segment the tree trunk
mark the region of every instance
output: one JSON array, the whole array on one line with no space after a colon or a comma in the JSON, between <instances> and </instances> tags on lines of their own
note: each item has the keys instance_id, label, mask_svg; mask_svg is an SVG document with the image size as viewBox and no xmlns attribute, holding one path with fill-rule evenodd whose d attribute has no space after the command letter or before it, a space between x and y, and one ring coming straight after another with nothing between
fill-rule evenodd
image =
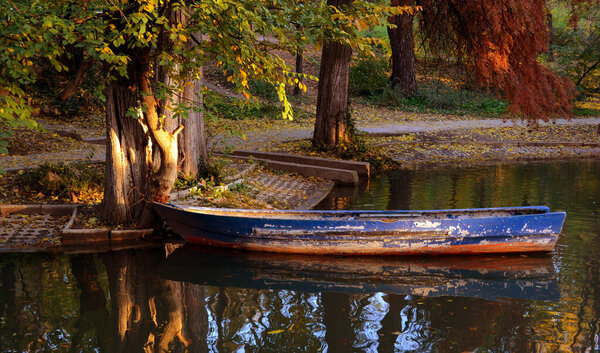
<instances>
[{"instance_id":1,"label":"tree trunk","mask_svg":"<svg viewBox=\"0 0 600 353\"><path fill-rule=\"evenodd\" d=\"M315 127L313 137L313 141L314 145L330 149L335 147L340 143L348 140L345 121L348 113L348 91L350 67L350 63L352 51L349 46L333 41L325 41L322 52L319 80ZM327 6L346 6L350 4L350 0L327 0Z\"/></svg>"},{"instance_id":2,"label":"tree trunk","mask_svg":"<svg viewBox=\"0 0 600 353\"><path fill-rule=\"evenodd\" d=\"M297 74L303 74L303 52L301 48L298 48L296 55L295 70ZM299 84L296 84L294 87L293 95L298 96L302 94L302 90L300 87L300 83L302 83L302 77L300 76L299 75L298 80Z\"/></svg>"},{"instance_id":3,"label":"tree trunk","mask_svg":"<svg viewBox=\"0 0 600 353\"><path fill-rule=\"evenodd\" d=\"M133 223L138 226L146 227L151 226L155 220L152 210L152 202L167 202L171 189L177 176L177 135L183 127L179 127L173 132L165 131L158 116L158 103L153 95L150 81L151 73L149 50L138 50L135 61L130 64L128 70L128 79L114 80L108 85L106 95L107 144L104 198L102 202L102 214L106 222L114 224ZM160 155L160 166L152 163L152 149ZM138 111L138 117L131 117L131 111Z\"/></svg>"},{"instance_id":4,"label":"tree trunk","mask_svg":"<svg viewBox=\"0 0 600 353\"><path fill-rule=\"evenodd\" d=\"M67 85L63 90L60 95L60 100L65 101L74 94L77 89L82 83L87 73L92 65L93 65L94 61L93 59L87 59L82 62L79 67L74 77Z\"/></svg>"},{"instance_id":5,"label":"tree trunk","mask_svg":"<svg viewBox=\"0 0 600 353\"><path fill-rule=\"evenodd\" d=\"M206 139L204 131L204 115L202 110L197 108L202 106L203 102L202 89L202 79L200 77L192 82L183 87L180 96L172 98L172 104L178 104L183 103L190 107L188 118L178 117L174 117L171 107L167 106L161 110L165 116L165 130L172 132L176 130L180 125L185 127L178 136L178 172L188 176L196 176L208 162ZM172 86L178 85L168 77L164 77L164 81L167 85Z\"/></svg>"},{"instance_id":6,"label":"tree trunk","mask_svg":"<svg viewBox=\"0 0 600 353\"><path fill-rule=\"evenodd\" d=\"M207 144L204 127L204 117L203 110L199 109L190 109L188 118L181 122L185 128L178 137L179 159L179 171L186 175L196 175L205 167L208 162ZM198 108L202 107L203 101L201 75L193 84L186 86L183 93L183 96L190 106Z\"/></svg>"},{"instance_id":7,"label":"tree trunk","mask_svg":"<svg viewBox=\"0 0 600 353\"><path fill-rule=\"evenodd\" d=\"M548 55L548 61L553 62L554 60L554 54L552 46L554 41L553 30L553 18L552 14L548 10L547 19L548 40L548 47L547 51Z\"/></svg>"},{"instance_id":8,"label":"tree trunk","mask_svg":"<svg viewBox=\"0 0 600 353\"><path fill-rule=\"evenodd\" d=\"M413 15L405 14L393 16L389 18L389 23L395 25L395 28L389 27L387 28L392 54L391 58L392 66L392 74L390 79L393 87L401 92L403 96L408 98L414 96L417 92L417 88L415 72L415 59L413 30L412 26L413 22ZM392 0L391 6L408 6L412 5L412 0Z\"/></svg>"},{"instance_id":9,"label":"tree trunk","mask_svg":"<svg viewBox=\"0 0 600 353\"><path fill-rule=\"evenodd\" d=\"M168 87L181 89L180 91L171 97L171 102L161 105L160 113L165 115L165 130L173 132L180 126L184 126L184 130L178 135L178 172L188 176L196 176L208 162L206 139L204 131L204 114L201 108L203 103L202 88L202 69L194 73L178 73L187 76L181 84L164 72L159 69L159 79ZM183 11L177 11L171 12L172 21L184 25L189 21L188 15ZM189 108L187 118L174 116L172 107L183 104ZM160 40L163 46L168 47L173 44L166 34ZM191 40L186 43L186 49L193 49L196 43ZM175 72L179 71L179 67L176 63ZM195 35L201 39L201 32Z\"/></svg>"},{"instance_id":10,"label":"tree trunk","mask_svg":"<svg viewBox=\"0 0 600 353\"><path fill-rule=\"evenodd\" d=\"M126 115L129 108L138 106L138 93L133 84L124 80L110 82L106 90L106 112L107 144L105 174L104 197L102 203L102 212L104 220L111 224L126 223L136 220L147 220L150 216L150 211L146 206L145 200L149 192L149 170L151 170L151 148L143 121Z\"/></svg>"}]
</instances>

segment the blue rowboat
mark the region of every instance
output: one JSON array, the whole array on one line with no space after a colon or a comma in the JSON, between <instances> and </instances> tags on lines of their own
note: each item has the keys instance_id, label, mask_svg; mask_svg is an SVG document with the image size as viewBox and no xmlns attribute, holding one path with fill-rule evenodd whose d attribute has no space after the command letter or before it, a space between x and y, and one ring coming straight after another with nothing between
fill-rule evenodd
<instances>
[{"instance_id":1,"label":"blue rowboat","mask_svg":"<svg viewBox=\"0 0 600 353\"><path fill-rule=\"evenodd\" d=\"M220 287L230 287L254 289L287 290L306 292L337 292L351 294L382 292L395 294L433 297L446 296L455 296L496 300L504 298L513 298L558 301L561 297L551 256L545 254L522 257L517 255L441 256L430 257L412 256L393 257L369 256L327 256L257 252L246 252L199 247L189 243L169 253L166 260L159 265L158 272L161 277L171 280Z\"/></svg>"},{"instance_id":2,"label":"blue rowboat","mask_svg":"<svg viewBox=\"0 0 600 353\"><path fill-rule=\"evenodd\" d=\"M307 211L222 209L161 204L155 204L155 210L172 230L181 235L189 242L197 244L248 250L288 253L354 255L466 254L551 251L560 233L566 216L565 212L551 212L544 206L443 210L399 211Z\"/></svg>"}]
</instances>

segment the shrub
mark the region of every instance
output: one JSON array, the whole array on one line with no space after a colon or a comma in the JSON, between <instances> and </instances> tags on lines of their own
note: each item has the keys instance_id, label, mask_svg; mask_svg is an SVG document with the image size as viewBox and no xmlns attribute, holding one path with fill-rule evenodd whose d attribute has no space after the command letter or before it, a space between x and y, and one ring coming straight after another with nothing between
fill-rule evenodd
<instances>
[{"instance_id":1,"label":"shrub","mask_svg":"<svg viewBox=\"0 0 600 353\"><path fill-rule=\"evenodd\" d=\"M350 85L349 89L351 94L355 95L370 96L381 93L388 84L389 78L389 62L386 57L372 56L360 56L357 60L351 67L350 72Z\"/></svg>"},{"instance_id":2,"label":"shrub","mask_svg":"<svg viewBox=\"0 0 600 353\"><path fill-rule=\"evenodd\" d=\"M23 182L29 189L34 190L48 197L76 202L98 202L102 199L104 177L102 165L92 164L74 164L68 165L63 163L53 164L46 163L33 170L25 171L21 177Z\"/></svg>"},{"instance_id":3,"label":"shrub","mask_svg":"<svg viewBox=\"0 0 600 353\"><path fill-rule=\"evenodd\" d=\"M277 102L279 98L277 92L272 84L259 80L251 79L249 82L250 93L254 95L262 98L270 102Z\"/></svg>"}]
</instances>

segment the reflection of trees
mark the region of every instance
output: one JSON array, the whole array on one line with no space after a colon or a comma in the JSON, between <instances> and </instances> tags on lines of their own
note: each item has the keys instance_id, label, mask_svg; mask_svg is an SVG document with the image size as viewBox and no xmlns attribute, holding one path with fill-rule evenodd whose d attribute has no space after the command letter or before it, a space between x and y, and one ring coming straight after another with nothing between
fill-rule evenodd
<instances>
[{"instance_id":1,"label":"reflection of trees","mask_svg":"<svg viewBox=\"0 0 600 353\"><path fill-rule=\"evenodd\" d=\"M84 350L84 342L87 332L92 331L95 333L96 339L101 352L112 352L114 343L113 336L114 331L110 319L110 314L107 309L106 305L107 301L103 290L101 286L93 255L89 254L71 256L71 270L80 291L79 300L79 316L75 326L78 328L73 335L71 342L71 347L70 352L79 352Z\"/></svg>"},{"instance_id":2,"label":"reflection of trees","mask_svg":"<svg viewBox=\"0 0 600 353\"><path fill-rule=\"evenodd\" d=\"M38 254L33 255L14 254L3 255L0 264L0 310L2 310L0 321L0 351L4 352L13 351L50 351L59 347L64 350L69 344L69 337L64 334L64 324L77 315L75 301L64 293L69 293L69 284L62 281L56 281L68 275L65 271L68 267L66 259L49 254Z\"/></svg>"},{"instance_id":3,"label":"reflection of trees","mask_svg":"<svg viewBox=\"0 0 600 353\"><path fill-rule=\"evenodd\" d=\"M351 352L352 348L354 336L350 320L350 300L349 295L340 293L333 293L325 292L321 294L321 301L323 309L323 322L326 328L326 333L325 338L328 348L328 352Z\"/></svg>"},{"instance_id":4,"label":"reflection of trees","mask_svg":"<svg viewBox=\"0 0 600 353\"><path fill-rule=\"evenodd\" d=\"M206 350L203 344L206 332L206 317L203 290L190 284L169 281L163 279L156 274L158 264L164 256L160 254L164 249L133 251L117 253L109 253L103 256L110 286L112 314L115 325L117 341L114 352L134 352L139 351L152 352L183 351L192 347L196 351Z\"/></svg>"},{"instance_id":5,"label":"reflection of trees","mask_svg":"<svg viewBox=\"0 0 600 353\"><path fill-rule=\"evenodd\" d=\"M270 290L231 288L214 288L208 287L209 294L207 300L207 304L209 311L209 331L207 340L209 347L212 351L227 352L243 350L247 351L278 352L286 349L301 352L315 352L323 350L322 334L323 328L319 321L320 309L318 305L318 295L288 290Z\"/></svg>"}]
</instances>

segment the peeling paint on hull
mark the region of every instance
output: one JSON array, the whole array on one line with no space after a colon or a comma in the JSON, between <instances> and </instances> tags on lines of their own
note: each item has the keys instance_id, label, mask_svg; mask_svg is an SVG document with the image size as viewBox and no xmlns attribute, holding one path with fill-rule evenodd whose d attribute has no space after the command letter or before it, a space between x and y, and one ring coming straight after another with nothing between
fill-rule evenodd
<instances>
[{"instance_id":1,"label":"peeling paint on hull","mask_svg":"<svg viewBox=\"0 0 600 353\"><path fill-rule=\"evenodd\" d=\"M532 207L456 210L416 211L313 211L299 212L207 209L203 208L183 208L166 205L157 205L156 209L164 220L190 243L246 250L302 254L369 255L477 254L484 253L541 252L552 250L564 223L565 212L550 212L546 207Z\"/></svg>"}]
</instances>

